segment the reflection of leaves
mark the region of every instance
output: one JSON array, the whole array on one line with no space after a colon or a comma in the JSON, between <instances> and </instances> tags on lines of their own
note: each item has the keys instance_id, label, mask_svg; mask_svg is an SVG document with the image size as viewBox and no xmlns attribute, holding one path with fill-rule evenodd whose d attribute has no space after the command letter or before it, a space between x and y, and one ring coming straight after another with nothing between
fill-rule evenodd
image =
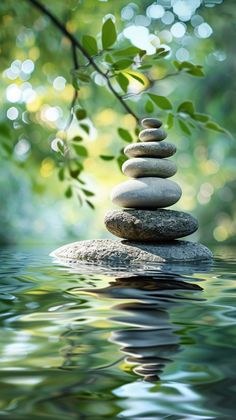
<instances>
[{"instance_id":1,"label":"reflection of leaves","mask_svg":"<svg viewBox=\"0 0 236 420\"><path fill-rule=\"evenodd\" d=\"M148 94L152 101L160 108L164 110L168 110L172 109L172 105L171 103L166 97L153 94Z\"/></svg>"},{"instance_id":2,"label":"reflection of leaves","mask_svg":"<svg viewBox=\"0 0 236 420\"><path fill-rule=\"evenodd\" d=\"M123 140L129 143L131 143L133 140L131 135L128 130L122 128L118 128L118 133L119 135L122 139Z\"/></svg>"},{"instance_id":3,"label":"reflection of leaves","mask_svg":"<svg viewBox=\"0 0 236 420\"><path fill-rule=\"evenodd\" d=\"M102 44L104 49L106 49L113 45L115 42L117 37L116 32L115 24L113 22L111 18L108 18L104 23L102 27Z\"/></svg>"}]
</instances>

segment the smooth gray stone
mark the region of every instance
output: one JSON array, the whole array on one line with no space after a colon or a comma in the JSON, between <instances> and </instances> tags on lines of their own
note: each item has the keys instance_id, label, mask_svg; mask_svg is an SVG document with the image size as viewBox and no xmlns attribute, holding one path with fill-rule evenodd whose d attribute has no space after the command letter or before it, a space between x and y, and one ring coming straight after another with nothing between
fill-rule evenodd
<instances>
[{"instance_id":1,"label":"smooth gray stone","mask_svg":"<svg viewBox=\"0 0 236 420\"><path fill-rule=\"evenodd\" d=\"M156 128L150 128L148 129L142 130L139 134L139 139L142 141L160 141L164 140L167 136L167 134L164 130Z\"/></svg>"},{"instance_id":2,"label":"smooth gray stone","mask_svg":"<svg viewBox=\"0 0 236 420\"><path fill-rule=\"evenodd\" d=\"M175 154L176 152L176 146L173 144L164 141L158 142L153 142L149 141L151 142L144 142L132 143L127 146L124 150L124 153L129 157L155 157L164 158L169 157Z\"/></svg>"},{"instance_id":3,"label":"smooth gray stone","mask_svg":"<svg viewBox=\"0 0 236 420\"><path fill-rule=\"evenodd\" d=\"M178 211L160 209L158 210L145 210L127 209L125 210L110 210L105 214L104 221L107 230L116 236L124 239L145 242L162 242L184 237L193 233L198 229L198 223L196 219L187 213Z\"/></svg>"},{"instance_id":4,"label":"smooth gray stone","mask_svg":"<svg viewBox=\"0 0 236 420\"><path fill-rule=\"evenodd\" d=\"M148 209L168 207L176 203L180 198L182 194L182 191L178 184L173 181L166 179L155 177L145 177L143 178L133 179L124 182L114 187L111 193L111 199L113 203L121 207L128 208L144 208Z\"/></svg>"},{"instance_id":5,"label":"smooth gray stone","mask_svg":"<svg viewBox=\"0 0 236 420\"><path fill-rule=\"evenodd\" d=\"M212 258L212 254L210 250L201 244L185 241L176 240L170 243L156 244L148 244L125 241L104 239L96 239L92 240L81 241L68 244L57 249L50 255L68 265L75 264L79 262L83 262L104 266L136 266L140 263L143 268L143 262L158 263L163 263L167 262L176 263L184 263L208 260Z\"/></svg>"},{"instance_id":6,"label":"smooth gray stone","mask_svg":"<svg viewBox=\"0 0 236 420\"><path fill-rule=\"evenodd\" d=\"M158 119L152 118L145 118L143 119L142 119L141 123L144 128L158 128L162 126L162 121Z\"/></svg>"},{"instance_id":7,"label":"smooth gray stone","mask_svg":"<svg viewBox=\"0 0 236 420\"><path fill-rule=\"evenodd\" d=\"M133 158L126 161L124 163L122 166L122 172L127 176L132 178L149 177L156 177L167 178L171 177L176 174L177 170L177 165L172 161L167 159L163 159L144 157L145 158L138 157L140 158Z\"/></svg>"}]
</instances>

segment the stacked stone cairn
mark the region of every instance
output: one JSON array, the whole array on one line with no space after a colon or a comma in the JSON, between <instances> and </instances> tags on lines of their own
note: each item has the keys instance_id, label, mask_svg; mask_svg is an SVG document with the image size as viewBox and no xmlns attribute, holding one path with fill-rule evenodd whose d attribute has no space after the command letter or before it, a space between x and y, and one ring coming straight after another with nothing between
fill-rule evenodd
<instances>
[{"instance_id":1,"label":"stacked stone cairn","mask_svg":"<svg viewBox=\"0 0 236 420\"><path fill-rule=\"evenodd\" d=\"M169 178L175 175L177 171L177 167L174 161L167 159L176 153L176 146L163 140L167 137L167 133L161 128L162 124L160 120L152 118L144 118L141 123L144 129L140 132L139 137L140 142L130 144L125 148L124 153L130 158L123 164L122 169L123 173L132 179L117 185L112 191L111 198L113 203L121 207L123 210L109 210L105 216L105 224L108 231L120 238L135 242L150 243L165 243L191 234L198 229L198 224L197 220L187 213L183 212L164 209L178 202L182 194L180 186Z\"/></svg>"}]
</instances>

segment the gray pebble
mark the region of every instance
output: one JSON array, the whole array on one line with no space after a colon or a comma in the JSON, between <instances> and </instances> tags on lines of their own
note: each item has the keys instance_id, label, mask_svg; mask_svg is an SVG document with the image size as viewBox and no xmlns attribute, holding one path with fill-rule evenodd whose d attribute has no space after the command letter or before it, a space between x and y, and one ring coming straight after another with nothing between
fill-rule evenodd
<instances>
[{"instance_id":1,"label":"gray pebble","mask_svg":"<svg viewBox=\"0 0 236 420\"><path fill-rule=\"evenodd\" d=\"M120 207L141 209L142 208L159 208L168 207L176 203L180 198L182 194L182 191L178 184L173 181L161 178L153 177L144 177L146 178L141 178L129 180L118 185L112 190L111 197L112 202Z\"/></svg>"},{"instance_id":2,"label":"gray pebble","mask_svg":"<svg viewBox=\"0 0 236 420\"><path fill-rule=\"evenodd\" d=\"M176 146L173 144L164 141L158 142L148 142L131 143L124 149L124 153L129 157L158 157L162 158L169 157L175 154L176 152Z\"/></svg>"},{"instance_id":3,"label":"gray pebble","mask_svg":"<svg viewBox=\"0 0 236 420\"><path fill-rule=\"evenodd\" d=\"M172 161L167 159L149 158L150 157L144 158L140 157L138 158L133 158L125 161L122 167L122 170L125 175L132 178L149 177L155 176L154 177L168 178L176 174L177 170L176 164Z\"/></svg>"},{"instance_id":4,"label":"gray pebble","mask_svg":"<svg viewBox=\"0 0 236 420\"><path fill-rule=\"evenodd\" d=\"M162 123L163 122L158 119L152 118L144 118L141 122L142 126L145 128L157 128L161 127Z\"/></svg>"},{"instance_id":5,"label":"gray pebble","mask_svg":"<svg viewBox=\"0 0 236 420\"><path fill-rule=\"evenodd\" d=\"M150 128L148 129L142 130L139 134L139 139L142 141L159 141L163 140L167 137L167 133L164 130L156 128Z\"/></svg>"}]
</instances>

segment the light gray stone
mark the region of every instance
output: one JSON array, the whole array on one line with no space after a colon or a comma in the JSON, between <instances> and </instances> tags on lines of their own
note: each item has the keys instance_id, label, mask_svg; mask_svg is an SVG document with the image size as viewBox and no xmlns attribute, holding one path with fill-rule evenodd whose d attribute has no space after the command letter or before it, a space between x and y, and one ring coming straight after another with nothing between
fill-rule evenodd
<instances>
[{"instance_id":1,"label":"light gray stone","mask_svg":"<svg viewBox=\"0 0 236 420\"><path fill-rule=\"evenodd\" d=\"M143 263L159 263L172 262L170 263L182 262L187 263L208 260L212 258L212 254L210 250L201 244L185 241L181 241L177 240L170 243L156 244L147 244L124 241L104 239L96 239L77 242L72 243L59 248L50 255L69 265L74 263L83 262L104 266L136 266L140 263L143 268Z\"/></svg>"},{"instance_id":2,"label":"light gray stone","mask_svg":"<svg viewBox=\"0 0 236 420\"><path fill-rule=\"evenodd\" d=\"M162 121L158 120L160 119L150 118L144 118L141 122L142 126L146 128L158 128L162 126Z\"/></svg>"},{"instance_id":3,"label":"light gray stone","mask_svg":"<svg viewBox=\"0 0 236 420\"><path fill-rule=\"evenodd\" d=\"M148 129L142 130L139 134L139 139L142 141L160 141L164 140L167 136L167 134L164 130L156 128L150 128Z\"/></svg>"},{"instance_id":4,"label":"light gray stone","mask_svg":"<svg viewBox=\"0 0 236 420\"><path fill-rule=\"evenodd\" d=\"M113 203L119 206L127 208L159 208L168 207L176 203L180 198L182 194L182 191L178 184L173 181L166 179L154 177L146 177L142 178L129 180L120 184L113 188L111 195L111 199Z\"/></svg>"},{"instance_id":5,"label":"light gray stone","mask_svg":"<svg viewBox=\"0 0 236 420\"><path fill-rule=\"evenodd\" d=\"M176 146L173 144L164 141L158 142L153 142L149 141L151 142L144 142L132 143L127 146L124 150L124 153L129 157L155 157L164 158L169 157L175 154L176 152Z\"/></svg>"},{"instance_id":6,"label":"light gray stone","mask_svg":"<svg viewBox=\"0 0 236 420\"><path fill-rule=\"evenodd\" d=\"M125 175L132 178L149 177L156 177L167 178L171 177L176 174L177 170L177 165L172 161L167 159L163 159L144 157L145 158L138 157L140 158L133 158L125 161L122 167L122 170Z\"/></svg>"},{"instance_id":7,"label":"light gray stone","mask_svg":"<svg viewBox=\"0 0 236 420\"><path fill-rule=\"evenodd\" d=\"M196 231L198 227L198 223L196 219L187 213L178 211L160 209L158 210L145 210L128 209L124 210L110 210L105 214L104 221L107 230L116 236L125 239L133 241L153 242L158 243L156 242L170 241L174 239L181 238L191 234Z\"/></svg>"}]
</instances>

